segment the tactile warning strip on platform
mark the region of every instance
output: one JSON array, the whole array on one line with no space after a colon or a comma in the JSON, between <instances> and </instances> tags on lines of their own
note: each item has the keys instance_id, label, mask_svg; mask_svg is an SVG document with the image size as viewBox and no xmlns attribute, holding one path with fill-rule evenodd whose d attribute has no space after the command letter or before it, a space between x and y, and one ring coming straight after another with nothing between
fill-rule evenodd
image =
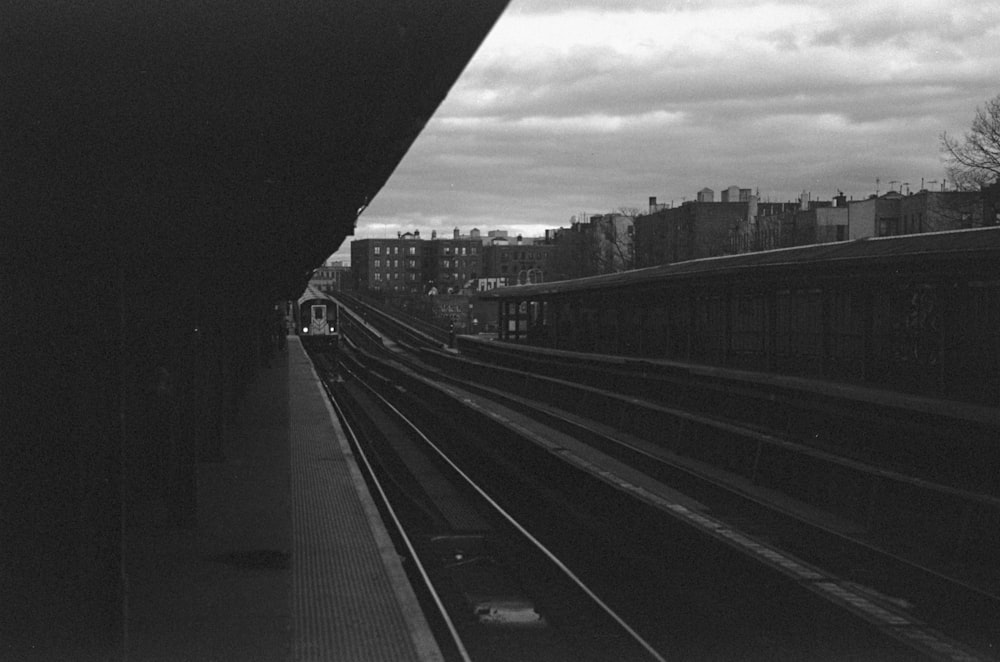
<instances>
[{"instance_id":1,"label":"tactile warning strip on platform","mask_svg":"<svg viewBox=\"0 0 1000 662\"><path fill-rule=\"evenodd\" d=\"M398 557L369 494L340 427L300 343L289 343L289 376L293 544L292 566L293 658L296 662L434 661L443 659L423 616Z\"/></svg>"}]
</instances>

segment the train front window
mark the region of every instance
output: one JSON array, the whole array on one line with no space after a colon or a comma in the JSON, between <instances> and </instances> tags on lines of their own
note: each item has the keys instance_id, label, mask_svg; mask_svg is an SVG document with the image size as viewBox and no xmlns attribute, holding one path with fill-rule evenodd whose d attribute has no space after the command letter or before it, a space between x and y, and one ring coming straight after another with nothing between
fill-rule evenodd
<instances>
[{"instance_id":1,"label":"train front window","mask_svg":"<svg viewBox=\"0 0 1000 662\"><path fill-rule=\"evenodd\" d=\"M325 308L321 306L314 306L312 309L313 319L317 321L322 321L325 316Z\"/></svg>"}]
</instances>

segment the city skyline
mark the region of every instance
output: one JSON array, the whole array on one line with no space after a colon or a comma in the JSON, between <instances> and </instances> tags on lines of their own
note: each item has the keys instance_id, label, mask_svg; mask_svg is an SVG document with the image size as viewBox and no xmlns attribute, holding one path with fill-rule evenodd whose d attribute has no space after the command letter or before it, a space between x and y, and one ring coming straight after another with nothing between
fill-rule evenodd
<instances>
[{"instance_id":1,"label":"city skyline","mask_svg":"<svg viewBox=\"0 0 1000 662\"><path fill-rule=\"evenodd\" d=\"M514 0L385 186L361 215L353 238L395 237L398 231L450 234L453 228L508 229L531 237L567 224L580 212L605 213L621 207L645 209L650 195L667 204L691 200L704 186L718 191L733 185L758 191L762 200L794 200L805 190L815 199L829 199L840 191L856 199L895 188L939 187L945 171L940 152L940 134L960 135L968 129L977 107L999 93L1000 56L992 46L1000 35L1000 9L982 1L735 3L550 2ZM349 238L331 258L349 261Z\"/></svg>"}]
</instances>

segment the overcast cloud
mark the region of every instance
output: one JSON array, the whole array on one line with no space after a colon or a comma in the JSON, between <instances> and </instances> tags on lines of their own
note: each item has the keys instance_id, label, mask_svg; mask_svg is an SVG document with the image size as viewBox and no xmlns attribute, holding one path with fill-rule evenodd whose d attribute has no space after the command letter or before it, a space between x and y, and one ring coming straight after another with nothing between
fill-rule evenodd
<instances>
[{"instance_id":1,"label":"overcast cloud","mask_svg":"<svg viewBox=\"0 0 1000 662\"><path fill-rule=\"evenodd\" d=\"M960 134L968 129L977 107L1000 92L1000 6L993 0L956 0L764 2L638 2L514 0L395 172L359 220L354 238L396 236L397 231L440 232L506 229L532 236L569 224L571 215L646 207L649 195L678 205L705 186L719 191L731 185L758 190L763 200L795 200L803 190L827 200L840 191L857 199L889 189L891 181L908 182L912 191L944 176L938 140L941 132ZM347 242L334 259L350 259Z\"/></svg>"}]
</instances>

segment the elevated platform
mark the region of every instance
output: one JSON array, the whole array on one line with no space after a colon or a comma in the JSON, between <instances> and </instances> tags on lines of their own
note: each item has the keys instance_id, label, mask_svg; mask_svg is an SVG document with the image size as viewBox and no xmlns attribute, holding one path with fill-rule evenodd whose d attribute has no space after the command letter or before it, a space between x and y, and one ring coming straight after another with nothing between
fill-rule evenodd
<instances>
[{"instance_id":1,"label":"elevated platform","mask_svg":"<svg viewBox=\"0 0 1000 662\"><path fill-rule=\"evenodd\" d=\"M287 352L279 354L249 388L239 415L239 428L224 447L225 461L201 464L198 473L198 511L196 527L186 531L170 529L128 537L128 612L124 659L188 662L199 660L321 661L348 660L436 661L442 658L337 421L298 338L289 336Z\"/></svg>"},{"instance_id":2,"label":"elevated platform","mask_svg":"<svg viewBox=\"0 0 1000 662\"><path fill-rule=\"evenodd\" d=\"M41 0L6 6L0 32L8 54L3 63L5 136L0 168L14 175L1 178L5 238L0 283L11 324L5 325L3 411L0 494L0 660L24 660L23 650L39 659L118 660L153 625L143 622L140 574L132 572L135 521L151 529L157 510L178 523L191 524L198 481L210 480L196 461L222 456L236 396L254 377L276 329L275 303L298 297L315 269L353 232L358 216L384 185L503 11L507 0L459 0L335 2L320 0L223 2L201 1L68 3ZM156 533L183 567L185 549L201 544L177 529ZM201 588L227 565L218 563L191 582ZM60 304L56 322L43 305L56 291ZM220 491L242 479L231 475L211 477ZM196 644L180 629L171 634L180 646ZM278 564L281 554L249 558ZM72 654L49 656L31 645ZM222 555L235 549L220 542Z\"/></svg>"}]
</instances>

